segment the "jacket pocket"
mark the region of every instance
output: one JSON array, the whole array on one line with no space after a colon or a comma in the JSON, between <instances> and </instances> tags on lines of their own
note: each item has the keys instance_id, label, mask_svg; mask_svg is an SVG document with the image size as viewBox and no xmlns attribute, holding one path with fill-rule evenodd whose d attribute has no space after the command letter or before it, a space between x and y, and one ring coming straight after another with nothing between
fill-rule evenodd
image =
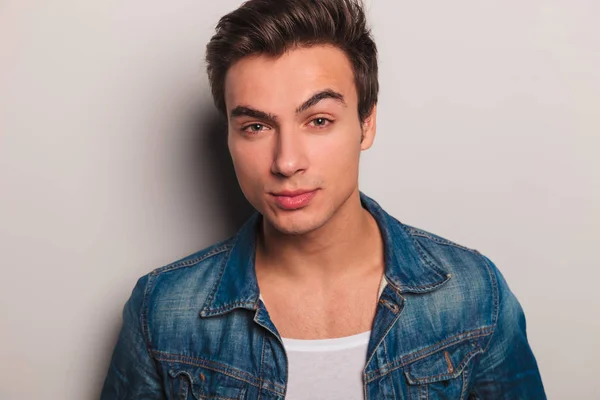
<instances>
[{"instance_id":1,"label":"jacket pocket","mask_svg":"<svg viewBox=\"0 0 600 400\"><path fill-rule=\"evenodd\" d=\"M169 370L170 395L172 400L244 400L246 389L244 382L240 381L225 374L199 367L187 365L174 365Z\"/></svg>"},{"instance_id":2,"label":"jacket pocket","mask_svg":"<svg viewBox=\"0 0 600 400\"><path fill-rule=\"evenodd\" d=\"M470 370L471 359L483 351L476 340L467 339L428 354L405 367L404 372L412 399L436 399L461 400L465 398Z\"/></svg>"}]
</instances>

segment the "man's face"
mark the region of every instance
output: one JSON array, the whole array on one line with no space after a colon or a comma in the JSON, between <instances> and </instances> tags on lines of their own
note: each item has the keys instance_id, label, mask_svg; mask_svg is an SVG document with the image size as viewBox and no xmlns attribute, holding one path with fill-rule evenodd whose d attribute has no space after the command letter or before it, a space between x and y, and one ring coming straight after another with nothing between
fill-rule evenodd
<instances>
[{"instance_id":1,"label":"man's face","mask_svg":"<svg viewBox=\"0 0 600 400\"><path fill-rule=\"evenodd\" d=\"M228 118L228 144L241 189L248 200L276 230L286 234L304 234L323 226L345 203L352 194L358 191L359 152L371 146L375 131L375 111L362 124L358 115L358 99L351 64L343 51L331 46L314 46L294 49L277 58L262 55L244 58L233 65L227 73L225 84L225 96Z\"/></svg>"}]
</instances>

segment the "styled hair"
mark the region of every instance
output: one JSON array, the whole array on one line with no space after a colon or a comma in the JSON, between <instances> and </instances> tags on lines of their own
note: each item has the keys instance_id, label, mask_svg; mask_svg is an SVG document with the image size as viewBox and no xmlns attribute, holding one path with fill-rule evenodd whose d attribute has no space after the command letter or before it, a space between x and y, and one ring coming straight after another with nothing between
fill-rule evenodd
<instances>
[{"instance_id":1,"label":"styled hair","mask_svg":"<svg viewBox=\"0 0 600 400\"><path fill-rule=\"evenodd\" d=\"M279 56L296 47L309 47L315 45L333 45L345 52L352 66L358 98L358 114L361 122L369 115L377 101L379 87L378 80L377 50L367 23L361 0L248 0L237 9L222 17L216 27L216 33L207 45L206 54L207 70L213 98L216 106L222 113L226 114L224 90L226 73L233 64L246 56L257 55Z\"/></svg>"}]
</instances>

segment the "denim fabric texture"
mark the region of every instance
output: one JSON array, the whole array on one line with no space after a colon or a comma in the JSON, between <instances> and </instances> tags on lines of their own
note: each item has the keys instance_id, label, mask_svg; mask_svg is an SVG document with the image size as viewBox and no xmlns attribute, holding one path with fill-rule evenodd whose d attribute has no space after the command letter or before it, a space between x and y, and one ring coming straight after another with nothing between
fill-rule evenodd
<instances>
[{"instance_id":1,"label":"denim fabric texture","mask_svg":"<svg viewBox=\"0 0 600 400\"><path fill-rule=\"evenodd\" d=\"M523 310L501 274L491 261L477 251L461 246L435 235L403 224L388 214L373 200L361 193L361 203L375 218L381 231L385 248L385 276L388 283L381 295L373 322L363 375L364 399L432 399L546 399L535 358L528 343ZM150 273L139 280L124 308L123 324L101 395L101 400L160 399L256 399L285 399L287 376L287 358L278 332L261 300L254 268L255 240L262 216L254 214L234 237Z\"/></svg>"}]
</instances>

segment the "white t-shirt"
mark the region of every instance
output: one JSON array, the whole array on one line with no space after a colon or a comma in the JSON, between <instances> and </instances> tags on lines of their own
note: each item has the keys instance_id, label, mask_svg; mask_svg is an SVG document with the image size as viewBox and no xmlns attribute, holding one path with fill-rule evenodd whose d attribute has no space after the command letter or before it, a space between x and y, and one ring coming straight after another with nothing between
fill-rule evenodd
<instances>
[{"instance_id":1,"label":"white t-shirt","mask_svg":"<svg viewBox=\"0 0 600 400\"><path fill-rule=\"evenodd\" d=\"M286 400L364 400L362 374L366 363L367 349L371 331L358 334L341 338L308 340L282 338L288 361L288 382ZM379 288L379 297L383 291L387 283L384 275Z\"/></svg>"},{"instance_id":2,"label":"white t-shirt","mask_svg":"<svg viewBox=\"0 0 600 400\"><path fill-rule=\"evenodd\" d=\"M364 400L363 390L362 373L365 366L370 331L346 337L330 339L308 340L290 339L282 338L288 359L289 373L286 400Z\"/></svg>"}]
</instances>

